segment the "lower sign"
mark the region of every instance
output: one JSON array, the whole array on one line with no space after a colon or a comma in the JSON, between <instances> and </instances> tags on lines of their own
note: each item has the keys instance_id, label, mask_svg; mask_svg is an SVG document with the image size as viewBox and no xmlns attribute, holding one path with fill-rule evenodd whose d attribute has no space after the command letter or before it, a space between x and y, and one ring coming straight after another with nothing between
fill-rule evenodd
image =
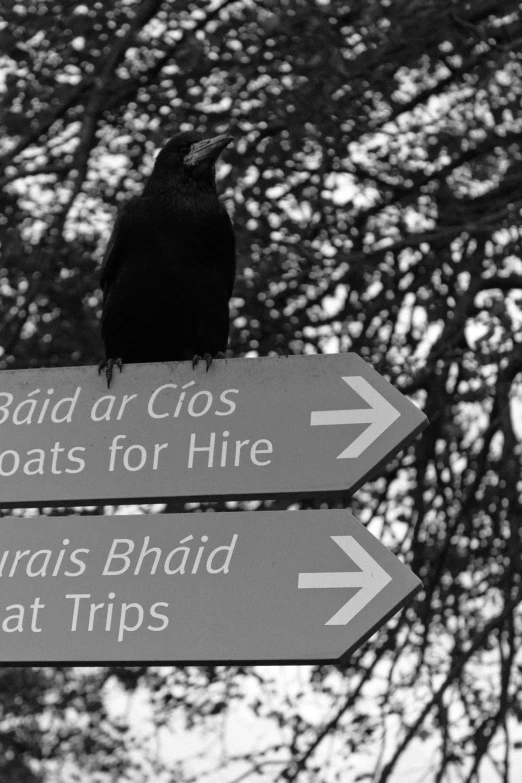
<instances>
[{"instance_id":1,"label":"lower sign","mask_svg":"<svg viewBox=\"0 0 522 783\"><path fill-rule=\"evenodd\" d=\"M331 662L346 658L420 589L421 581L345 510L240 512L158 515L13 518L0 520L0 664L4 664L182 663L282 663Z\"/></svg>"}]
</instances>

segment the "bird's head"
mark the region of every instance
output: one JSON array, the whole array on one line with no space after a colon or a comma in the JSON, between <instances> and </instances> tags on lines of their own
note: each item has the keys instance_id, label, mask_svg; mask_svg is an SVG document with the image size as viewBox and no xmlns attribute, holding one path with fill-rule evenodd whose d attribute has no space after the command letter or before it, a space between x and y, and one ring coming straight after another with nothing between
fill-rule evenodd
<instances>
[{"instance_id":1,"label":"bird's head","mask_svg":"<svg viewBox=\"0 0 522 783\"><path fill-rule=\"evenodd\" d=\"M177 134L169 140L159 153L155 162L153 174L155 178L169 178L181 176L185 179L202 180L213 183L215 179L215 163L222 150L234 140L231 136L223 134L207 139L195 131L185 131Z\"/></svg>"}]
</instances>

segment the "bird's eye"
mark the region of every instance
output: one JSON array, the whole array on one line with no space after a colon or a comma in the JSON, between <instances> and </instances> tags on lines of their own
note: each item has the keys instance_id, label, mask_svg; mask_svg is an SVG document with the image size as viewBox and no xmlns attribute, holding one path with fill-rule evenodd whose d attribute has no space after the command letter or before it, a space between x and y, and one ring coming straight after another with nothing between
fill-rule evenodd
<instances>
[{"instance_id":1,"label":"bird's eye","mask_svg":"<svg viewBox=\"0 0 522 783\"><path fill-rule=\"evenodd\" d=\"M180 151L183 156L185 156L189 153L190 149L190 146L186 145L187 146L182 147Z\"/></svg>"}]
</instances>

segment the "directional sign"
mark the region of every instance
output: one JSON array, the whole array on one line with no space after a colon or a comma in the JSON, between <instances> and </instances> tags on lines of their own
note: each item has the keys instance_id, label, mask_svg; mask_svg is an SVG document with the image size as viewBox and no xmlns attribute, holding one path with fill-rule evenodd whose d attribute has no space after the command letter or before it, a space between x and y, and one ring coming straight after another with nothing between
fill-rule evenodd
<instances>
[{"instance_id":1,"label":"directional sign","mask_svg":"<svg viewBox=\"0 0 522 783\"><path fill-rule=\"evenodd\" d=\"M348 512L341 510L244 512L166 515L13 518L0 520L0 665L9 664L156 663L249 662L330 662L345 659L420 589L421 582Z\"/></svg>"},{"instance_id":2,"label":"directional sign","mask_svg":"<svg viewBox=\"0 0 522 783\"><path fill-rule=\"evenodd\" d=\"M151 501L174 497L192 499L287 497L350 494L420 432L428 421L420 410L355 354L248 359L215 360L206 373L205 366L182 362L130 365L116 372L110 391L94 367L0 372L0 507L131 500Z\"/></svg>"}]
</instances>

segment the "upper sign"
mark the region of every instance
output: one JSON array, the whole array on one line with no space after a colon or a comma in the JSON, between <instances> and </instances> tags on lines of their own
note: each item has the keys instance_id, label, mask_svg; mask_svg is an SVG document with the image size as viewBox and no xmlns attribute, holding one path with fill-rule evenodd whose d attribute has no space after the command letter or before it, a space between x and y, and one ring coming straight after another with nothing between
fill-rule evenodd
<instances>
[{"instance_id":1,"label":"upper sign","mask_svg":"<svg viewBox=\"0 0 522 783\"><path fill-rule=\"evenodd\" d=\"M21 518L0 520L0 664L53 664L134 663L331 662L346 658L422 587L420 581L349 513L342 510L317 511L231 512L203 514Z\"/></svg>"},{"instance_id":2,"label":"upper sign","mask_svg":"<svg viewBox=\"0 0 522 783\"><path fill-rule=\"evenodd\" d=\"M0 372L0 507L132 500L151 501L172 497L200 499L330 495L353 492L390 457L411 441L428 422L420 410L355 354L215 360L207 373L202 362L193 370L190 362L127 365L115 375L110 391L94 366Z\"/></svg>"}]
</instances>

